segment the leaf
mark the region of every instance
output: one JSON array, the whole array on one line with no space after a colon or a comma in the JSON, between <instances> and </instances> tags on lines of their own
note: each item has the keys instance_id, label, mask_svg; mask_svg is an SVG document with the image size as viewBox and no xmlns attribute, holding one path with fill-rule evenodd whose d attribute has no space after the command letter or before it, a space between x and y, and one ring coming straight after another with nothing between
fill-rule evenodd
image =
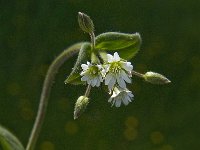
<instances>
[{"instance_id":1,"label":"leaf","mask_svg":"<svg viewBox=\"0 0 200 150\"><path fill-rule=\"evenodd\" d=\"M100 35L96 37L96 44L95 49L100 50L98 51L102 51L104 50L108 52L117 52L119 53L121 58L129 60L127 59L129 59L133 58L139 50L140 48L141 42L141 38L139 33L131 34L127 34L115 32L109 32L101 34Z\"/></svg>"},{"instance_id":2,"label":"leaf","mask_svg":"<svg viewBox=\"0 0 200 150\"><path fill-rule=\"evenodd\" d=\"M25 150L24 148L18 139L11 133L6 129L4 127L0 126L0 149L2 146L3 150Z\"/></svg>"},{"instance_id":3,"label":"leaf","mask_svg":"<svg viewBox=\"0 0 200 150\"><path fill-rule=\"evenodd\" d=\"M133 58L138 52L140 48L140 44L134 44L136 45L132 45L123 49L122 49L119 51L118 52L120 57L126 60L129 60Z\"/></svg>"},{"instance_id":4,"label":"leaf","mask_svg":"<svg viewBox=\"0 0 200 150\"><path fill-rule=\"evenodd\" d=\"M91 52L91 48L90 43L87 42L82 45L80 50L78 56L77 60L74 66L72 71L65 81L66 85L68 83L76 85L78 84L82 84L85 83L81 81L81 75L80 77L81 68L81 64L86 63L89 59L90 61Z\"/></svg>"}]
</instances>

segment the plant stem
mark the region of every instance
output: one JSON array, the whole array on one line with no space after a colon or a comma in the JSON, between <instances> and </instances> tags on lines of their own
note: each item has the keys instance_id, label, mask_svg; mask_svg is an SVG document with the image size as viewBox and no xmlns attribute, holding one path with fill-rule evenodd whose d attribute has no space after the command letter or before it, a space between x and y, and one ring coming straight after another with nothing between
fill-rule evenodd
<instances>
[{"instance_id":1,"label":"plant stem","mask_svg":"<svg viewBox=\"0 0 200 150\"><path fill-rule=\"evenodd\" d=\"M91 87L90 83L87 87L85 94L86 97L88 97L90 93Z\"/></svg>"},{"instance_id":2,"label":"plant stem","mask_svg":"<svg viewBox=\"0 0 200 150\"><path fill-rule=\"evenodd\" d=\"M139 73L135 71L132 71L132 74L141 78L144 78L144 74Z\"/></svg>"},{"instance_id":3,"label":"plant stem","mask_svg":"<svg viewBox=\"0 0 200 150\"><path fill-rule=\"evenodd\" d=\"M83 42L81 42L73 45L65 50L58 56L56 58L52 63L49 68L44 81L41 95L40 100L39 106L35 122L27 145L26 150L34 150L37 140L41 130L42 125L44 121L45 116L47 107L52 85L56 74L58 70L64 62L74 55L79 52L80 49Z\"/></svg>"},{"instance_id":4,"label":"plant stem","mask_svg":"<svg viewBox=\"0 0 200 150\"><path fill-rule=\"evenodd\" d=\"M100 61L97 55L97 52L95 50L95 42L96 44L95 40L95 36L94 32L90 33L89 33L91 41L91 62L95 64L100 64Z\"/></svg>"},{"instance_id":5,"label":"plant stem","mask_svg":"<svg viewBox=\"0 0 200 150\"><path fill-rule=\"evenodd\" d=\"M95 48L95 36L94 32L93 32L89 34L91 39L91 46L93 52Z\"/></svg>"}]
</instances>

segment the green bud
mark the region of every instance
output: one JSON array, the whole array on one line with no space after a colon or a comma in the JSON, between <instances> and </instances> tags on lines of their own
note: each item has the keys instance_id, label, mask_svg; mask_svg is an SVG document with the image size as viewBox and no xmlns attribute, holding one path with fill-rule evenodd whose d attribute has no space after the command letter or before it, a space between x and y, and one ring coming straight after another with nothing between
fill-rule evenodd
<instances>
[{"instance_id":1,"label":"green bud","mask_svg":"<svg viewBox=\"0 0 200 150\"><path fill-rule=\"evenodd\" d=\"M85 110L89 102L89 98L85 96L80 96L76 102L74 110L74 119L77 119Z\"/></svg>"},{"instance_id":2,"label":"green bud","mask_svg":"<svg viewBox=\"0 0 200 150\"><path fill-rule=\"evenodd\" d=\"M80 27L84 32L89 33L93 33L94 31L94 26L93 22L90 18L90 17L83 13L79 12L78 15L78 22Z\"/></svg>"},{"instance_id":3,"label":"green bud","mask_svg":"<svg viewBox=\"0 0 200 150\"><path fill-rule=\"evenodd\" d=\"M149 82L153 84L167 84L171 82L171 81L164 76L158 73L150 72L146 72L148 73L145 73L143 77L144 77L145 81Z\"/></svg>"}]
</instances>

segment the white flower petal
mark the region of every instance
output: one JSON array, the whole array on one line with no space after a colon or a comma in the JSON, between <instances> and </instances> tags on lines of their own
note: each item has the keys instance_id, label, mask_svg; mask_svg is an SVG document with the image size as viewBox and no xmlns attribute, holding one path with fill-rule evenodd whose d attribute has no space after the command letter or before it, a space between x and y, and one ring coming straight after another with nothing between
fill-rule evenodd
<instances>
[{"instance_id":1,"label":"white flower petal","mask_svg":"<svg viewBox=\"0 0 200 150\"><path fill-rule=\"evenodd\" d=\"M133 92L128 92L128 96L130 97L134 97L135 96L131 93Z\"/></svg>"},{"instance_id":2,"label":"white flower petal","mask_svg":"<svg viewBox=\"0 0 200 150\"><path fill-rule=\"evenodd\" d=\"M91 86L94 87L96 85L97 81L96 77L95 79L91 80L92 82L91 81Z\"/></svg>"},{"instance_id":3,"label":"white flower petal","mask_svg":"<svg viewBox=\"0 0 200 150\"><path fill-rule=\"evenodd\" d=\"M99 81L102 82L103 82L103 80L102 76L99 76Z\"/></svg>"},{"instance_id":4,"label":"white flower petal","mask_svg":"<svg viewBox=\"0 0 200 150\"><path fill-rule=\"evenodd\" d=\"M100 80L97 80L96 86L99 87L100 85Z\"/></svg>"},{"instance_id":5,"label":"white flower petal","mask_svg":"<svg viewBox=\"0 0 200 150\"><path fill-rule=\"evenodd\" d=\"M105 80L105 85L108 85L110 81L113 77L114 76L110 73L106 75Z\"/></svg>"},{"instance_id":6,"label":"white flower petal","mask_svg":"<svg viewBox=\"0 0 200 150\"><path fill-rule=\"evenodd\" d=\"M103 68L102 65L95 65L97 66L99 70Z\"/></svg>"},{"instance_id":7,"label":"white flower petal","mask_svg":"<svg viewBox=\"0 0 200 150\"><path fill-rule=\"evenodd\" d=\"M132 101L131 97L129 97L126 99L130 102L132 102Z\"/></svg>"},{"instance_id":8,"label":"white flower petal","mask_svg":"<svg viewBox=\"0 0 200 150\"><path fill-rule=\"evenodd\" d=\"M102 69L100 73L101 73L102 77L105 77L106 75L106 70L104 69Z\"/></svg>"},{"instance_id":9,"label":"white flower petal","mask_svg":"<svg viewBox=\"0 0 200 150\"><path fill-rule=\"evenodd\" d=\"M115 106L118 107L122 106L121 105L121 100L116 100L115 102Z\"/></svg>"},{"instance_id":10,"label":"white flower petal","mask_svg":"<svg viewBox=\"0 0 200 150\"><path fill-rule=\"evenodd\" d=\"M112 98L110 97L108 100L108 102L112 102Z\"/></svg>"},{"instance_id":11,"label":"white flower petal","mask_svg":"<svg viewBox=\"0 0 200 150\"><path fill-rule=\"evenodd\" d=\"M122 88L126 88L126 84L124 80L120 77L117 77L117 81L120 87Z\"/></svg>"},{"instance_id":12,"label":"white flower petal","mask_svg":"<svg viewBox=\"0 0 200 150\"><path fill-rule=\"evenodd\" d=\"M81 79L81 81L87 81L88 79L88 77L87 76L83 76Z\"/></svg>"},{"instance_id":13,"label":"white flower petal","mask_svg":"<svg viewBox=\"0 0 200 150\"><path fill-rule=\"evenodd\" d=\"M122 77L127 83L131 83L131 80L125 72L123 69L121 72Z\"/></svg>"},{"instance_id":14,"label":"white flower petal","mask_svg":"<svg viewBox=\"0 0 200 150\"><path fill-rule=\"evenodd\" d=\"M88 65L84 64L82 64L81 67L84 71L88 69Z\"/></svg>"},{"instance_id":15,"label":"white flower petal","mask_svg":"<svg viewBox=\"0 0 200 150\"><path fill-rule=\"evenodd\" d=\"M116 78L111 78L110 82L108 84L108 89L111 90L116 82Z\"/></svg>"},{"instance_id":16,"label":"white flower petal","mask_svg":"<svg viewBox=\"0 0 200 150\"><path fill-rule=\"evenodd\" d=\"M122 66L126 71L132 71L133 69L133 67L130 62L124 62L123 61Z\"/></svg>"},{"instance_id":17,"label":"white flower petal","mask_svg":"<svg viewBox=\"0 0 200 150\"><path fill-rule=\"evenodd\" d=\"M90 85L92 81L93 80L88 79L90 80L87 80L87 83Z\"/></svg>"},{"instance_id":18,"label":"white flower petal","mask_svg":"<svg viewBox=\"0 0 200 150\"><path fill-rule=\"evenodd\" d=\"M125 98L123 99L122 100L124 104L124 105L128 105L129 104L129 100Z\"/></svg>"},{"instance_id":19,"label":"white flower petal","mask_svg":"<svg viewBox=\"0 0 200 150\"><path fill-rule=\"evenodd\" d=\"M104 68L105 72L108 72L110 67L110 64L106 65L104 65Z\"/></svg>"},{"instance_id":20,"label":"white flower petal","mask_svg":"<svg viewBox=\"0 0 200 150\"><path fill-rule=\"evenodd\" d=\"M83 71L79 74L82 76L86 73Z\"/></svg>"},{"instance_id":21,"label":"white flower petal","mask_svg":"<svg viewBox=\"0 0 200 150\"><path fill-rule=\"evenodd\" d=\"M112 97L113 98L117 97L120 93L120 92L116 87L113 91L111 98ZM117 89L117 90L116 91L116 89Z\"/></svg>"},{"instance_id":22,"label":"white flower petal","mask_svg":"<svg viewBox=\"0 0 200 150\"><path fill-rule=\"evenodd\" d=\"M107 59L109 63L113 61L113 56L109 54L107 54Z\"/></svg>"},{"instance_id":23,"label":"white flower petal","mask_svg":"<svg viewBox=\"0 0 200 150\"><path fill-rule=\"evenodd\" d=\"M116 61L120 61L120 58L117 52L115 52L114 55L114 59L112 60Z\"/></svg>"}]
</instances>

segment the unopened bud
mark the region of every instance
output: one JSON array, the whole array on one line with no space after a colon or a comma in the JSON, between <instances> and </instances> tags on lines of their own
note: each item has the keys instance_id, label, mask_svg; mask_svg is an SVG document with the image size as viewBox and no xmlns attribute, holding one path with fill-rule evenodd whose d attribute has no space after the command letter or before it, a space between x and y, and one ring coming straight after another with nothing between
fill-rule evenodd
<instances>
[{"instance_id":1,"label":"unopened bud","mask_svg":"<svg viewBox=\"0 0 200 150\"><path fill-rule=\"evenodd\" d=\"M90 18L90 17L83 13L79 12L78 15L78 22L81 29L85 32L89 33L93 33L94 31L94 26L93 22Z\"/></svg>"},{"instance_id":2,"label":"unopened bud","mask_svg":"<svg viewBox=\"0 0 200 150\"><path fill-rule=\"evenodd\" d=\"M85 110L89 102L89 98L85 96L80 96L76 102L74 110L74 119L77 119Z\"/></svg>"},{"instance_id":3,"label":"unopened bud","mask_svg":"<svg viewBox=\"0 0 200 150\"><path fill-rule=\"evenodd\" d=\"M158 73L152 72L148 72L144 74L144 77L145 81L149 82L153 84L167 84L171 82L171 81L164 76Z\"/></svg>"}]
</instances>

